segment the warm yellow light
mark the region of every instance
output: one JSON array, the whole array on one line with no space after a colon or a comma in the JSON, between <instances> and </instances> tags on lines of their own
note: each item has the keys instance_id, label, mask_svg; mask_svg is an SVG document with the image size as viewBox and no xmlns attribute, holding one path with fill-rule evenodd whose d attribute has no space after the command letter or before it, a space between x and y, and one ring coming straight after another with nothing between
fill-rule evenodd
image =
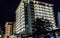
<instances>
[{"instance_id":1,"label":"warm yellow light","mask_svg":"<svg viewBox=\"0 0 60 38\"><path fill-rule=\"evenodd\" d=\"M35 0L34 3L36 2Z\"/></svg>"},{"instance_id":2,"label":"warm yellow light","mask_svg":"<svg viewBox=\"0 0 60 38\"><path fill-rule=\"evenodd\" d=\"M23 0L24 3L28 3L28 0Z\"/></svg>"},{"instance_id":3,"label":"warm yellow light","mask_svg":"<svg viewBox=\"0 0 60 38\"><path fill-rule=\"evenodd\" d=\"M48 5L48 3L44 4L47 5Z\"/></svg>"},{"instance_id":4,"label":"warm yellow light","mask_svg":"<svg viewBox=\"0 0 60 38\"><path fill-rule=\"evenodd\" d=\"M37 5L39 3L37 0Z\"/></svg>"},{"instance_id":5,"label":"warm yellow light","mask_svg":"<svg viewBox=\"0 0 60 38\"><path fill-rule=\"evenodd\" d=\"M53 6L53 4L49 4L49 6Z\"/></svg>"}]
</instances>

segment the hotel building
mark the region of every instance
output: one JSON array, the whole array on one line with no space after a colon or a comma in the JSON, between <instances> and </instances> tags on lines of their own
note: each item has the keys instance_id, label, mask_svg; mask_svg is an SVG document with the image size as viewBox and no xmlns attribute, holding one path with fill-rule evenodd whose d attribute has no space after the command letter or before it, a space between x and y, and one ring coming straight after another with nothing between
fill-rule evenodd
<instances>
[{"instance_id":1,"label":"hotel building","mask_svg":"<svg viewBox=\"0 0 60 38\"><path fill-rule=\"evenodd\" d=\"M54 29L56 27L55 24L56 26L55 20L53 8L54 5L49 3L39 1L31 0L21 0L21 1L16 11L16 33L18 34L31 33L32 33L32 29L33 31L32 26L36 25L34 23L34 22L37 17L40 18L44 17L42 18L47 19L52 23Z\"/></svg>"}]
</instances>

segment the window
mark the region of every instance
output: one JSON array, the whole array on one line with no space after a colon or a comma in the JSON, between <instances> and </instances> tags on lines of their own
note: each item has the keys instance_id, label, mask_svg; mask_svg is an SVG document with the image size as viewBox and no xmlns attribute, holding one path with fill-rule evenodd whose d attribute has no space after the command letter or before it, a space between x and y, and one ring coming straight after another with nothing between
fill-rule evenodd
<instances>
[{"instance_id":1,"label":"window","mask_svg":"<svg viewBox=\"0 0 60 38\"><path fill-rule=\"evenodd\" d=\"M30 1L31 4L34 4L32 3L34 2Z\"/></svg>"},{"instance_id":2,"label":"window","mask_svg":"<svg viewBox=\"0 0 60 38\"><path fill-rule=\"evenodd\" d=\"M26 21L25 24L26 26L28 23L28 21Z\"/></svg>"},{"instance_id":3,"label":"window","mask_svg":"<svg viewBox=\"0 0 60 38\"><path fill-rule=\"evenodd\" d=\"M28 21L28 18L26 18L25 21Z\"/></svg>"}]
</instances>

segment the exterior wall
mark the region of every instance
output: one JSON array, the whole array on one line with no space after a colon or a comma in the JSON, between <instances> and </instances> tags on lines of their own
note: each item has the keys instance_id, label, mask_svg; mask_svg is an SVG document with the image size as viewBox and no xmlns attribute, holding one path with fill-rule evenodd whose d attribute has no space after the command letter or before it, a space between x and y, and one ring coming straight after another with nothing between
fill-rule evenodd
<instances>
[{"instance_id":1,"label":"exterior wall","mask_svg":"<svg viewBox=\"0 0 60 38\"><path fill-rule=\"evenodd\" d=\"M10 22L6 22L5 27L5 36L10 36L11 34L11 30L12 32L11 28L11 24L13 23Z\"/></svg>"},{"instance_id":2,"label":"exterior wall","mask_svg":"<svg viewBox=\"0 0 60 38\"><path fill-rule=\"evenodd\" d=\"M23 33L27 32L28 34L27 30L28 31L31 33L32 30L31 27L32 26L31 19L30 7L28 6L30 6L29 1L23 0L25 1L22 0L19 5L16 11L16 33L18 34L19 33Z\"/></svg>"},{"instance_id":3,"label":"exterior wall","mask_svg":"<svg viewBox=\"0 0 60 38\"><path fill-rule=\"evenodd\" d=\"M12 29L13 34L17 33L16 32L16 24L17 23L13 22Z\"/></svg>"},{"instance_id":4,"label":"exterior wall","mask_svg":"<svg viewBox=\"0 0 60 38\"><path fill-rule=\"evenodd\" d=\"M25 31L25 17L24 12L25 14L24 9L24 3L21 1L20 5L17 10L16 13L16 33L18 34L24 31Z\"/></svg>"}]
</instances>

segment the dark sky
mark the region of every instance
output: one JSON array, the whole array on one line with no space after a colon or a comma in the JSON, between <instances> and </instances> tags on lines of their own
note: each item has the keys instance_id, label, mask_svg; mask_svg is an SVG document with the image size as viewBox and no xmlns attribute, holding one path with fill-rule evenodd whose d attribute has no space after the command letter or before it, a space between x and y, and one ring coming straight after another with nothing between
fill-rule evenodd
<instances>
[{"instance_id":1,"label":"dark sky","mask_svg":"<svg viewBox=\"0 0 60 38\"><path fill-rule=\"evenodd\" d=\"M15 21L15 11L20 1L21 0L0 0L0 25L4 31L4 23L8 21L11 22Z\"/></svg>"},{"instance_id":2,"label":"dark sky","mask_svg":"<svg viewBox=\"0 0 60 38\"><path fill-rule=\"evenodd\" d=\"M0 0L0 25L2 28L3 30L4 28L4 23L7 21L15 21L15 11L20 1L21 0ZM54 3L54 8L55 10L53 11L56 11L60 9L60 1L58 0L41 0L43 1L51 3Z\"/></svg>"},{"instance_id":3,"label":"dark sky","mask_svg":"<svg viewBox=\"0 0 60 38\"><path fill-rule=\"evenodd\" d=\"M19 1L17 0L0 0L0 22L7 21L14 21L14 17L15 13L14 13L17 7L17 5Z\"/></svg>"}]
</instances>

